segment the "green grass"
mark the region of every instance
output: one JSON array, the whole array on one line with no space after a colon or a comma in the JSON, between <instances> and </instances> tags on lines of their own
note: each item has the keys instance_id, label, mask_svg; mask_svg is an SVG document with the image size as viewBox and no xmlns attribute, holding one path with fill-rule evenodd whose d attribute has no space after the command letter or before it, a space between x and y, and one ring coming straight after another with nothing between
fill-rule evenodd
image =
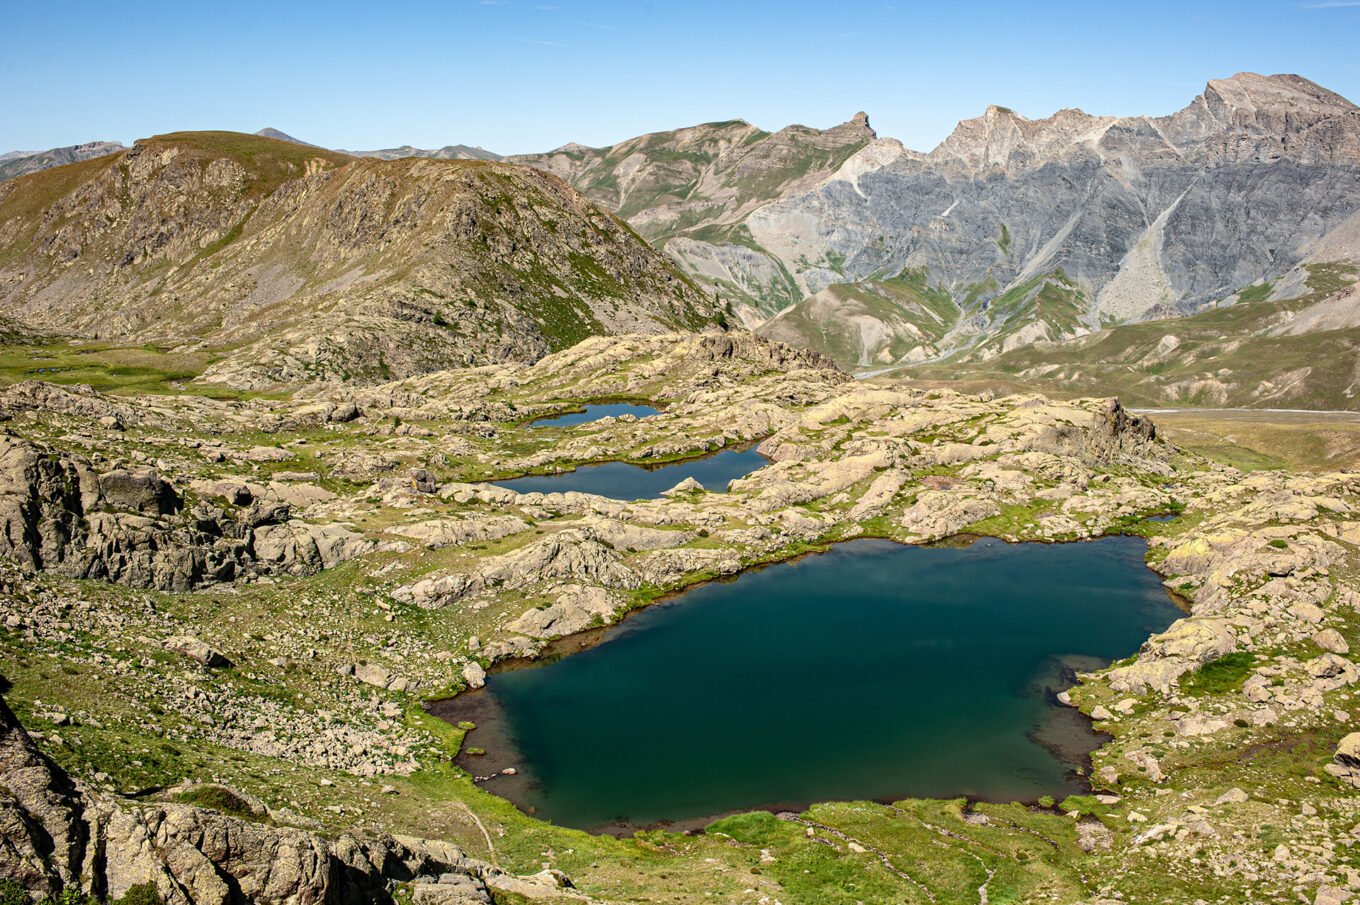
<instances>
[{"instance_id":1,"label":"green grass","mask_svg":"<svg viewBox=\"0 0 1360 905\"><path fill-rule=\"evenodd\" d=\"M235 399L249 395L224 386L192 383L214 360L215 356L207 352L181 353L153 346L124 346L102 343L57 342L29 345L0 345L0 386L34 379L64 385L86 384L101 392L116 394L168 393L205 395L216 398Z\"/></svg>"},{"instance_id":2,"label":"green grass","mask_svg":"<svg viewBox=\"0 0 1360 905\"><path fill-rule=\"evenodd\" d=\"M226 787L215 785L203 785L176 794L175 801L212 810L231 816L252 820L256 818L255 810L240 796Z\"/></svg>"},{"instance_id":3,"label":"green grass","mask_svg":"<svg viewBox=\"0 0 1360 905\"><path fill-rule=\"evenodd\" d=\"M1360 466L1360 422L1285 413L1222 413L1194 411L1158 414L1154 418L1160 431L1177 445L1216 461L1247 471L1288 468L1317 471L1329 471Z\"/></svg>"},{"instance_id":4,"label":"green grass","mask_svg":"<svg viewBox=\"0 0 1360 905\"><path fill-rule=\"evenodd\" d=\"M1203 664L1182 681L1182 686L1187 693L1197 696L1227 694L1239 690L1253 671L1256 663L1256 655L1249 652L1234 652Z\"/></svg>"}]
</instances>

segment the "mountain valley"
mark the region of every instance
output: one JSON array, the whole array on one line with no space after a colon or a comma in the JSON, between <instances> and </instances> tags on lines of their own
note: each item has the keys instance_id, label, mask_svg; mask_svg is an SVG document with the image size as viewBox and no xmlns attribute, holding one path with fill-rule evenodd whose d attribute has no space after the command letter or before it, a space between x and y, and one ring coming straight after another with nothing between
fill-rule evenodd
<instances>
[{"instance_id":1,"label":"mountain valley","mask_svg":"<svg viewBox=\"0 0 1360 905\"><path fill-rule=\"evenodd\" d=\"M1360 903L1360 107L1298 75L1217 79L1169 116L1098 117L1070 108L1036 121L995 105L924 154L875 133L865 113L827 130L721 121L590 147L508 157L467 145L336 152L280 132L191 131L0 158L0 905L486 905L648 903L863 905ZM514 743L498 686L548 717Z\"/></svg>"}]
</instances>

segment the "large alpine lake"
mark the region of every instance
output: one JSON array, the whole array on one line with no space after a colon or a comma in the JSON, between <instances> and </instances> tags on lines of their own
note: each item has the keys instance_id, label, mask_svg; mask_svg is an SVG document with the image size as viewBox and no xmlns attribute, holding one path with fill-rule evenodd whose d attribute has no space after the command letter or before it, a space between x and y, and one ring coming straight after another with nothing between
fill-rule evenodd
<instances>
[{"instance_id":1,"label":"large alpine lake","mask_svg":"<svg viewBox=\"0 0 1360 905\"><path fill-rule=\"evenodd\" d=\"M967 796L997 800L1059 796L1085 788L1077 770L1098 740L1081 715L1053 701L1074 668L1092 668L1133 653L1149 634L1166 628L1180 613L1143 560L1145 542L1123 537L1048 546L982 540L965 547L918 548L867 539L692 590L604 631L600 643L542 665L492 673L486 689L434 706L443 717L478 721L466 744L488 748L487 756L459 760L477 775L514 765L518 775L494 777L486 786L542 818L578 828L617 829L668 821L684 822L741 809L805 805L819 800Z\"/></svg>"}]
</instances>

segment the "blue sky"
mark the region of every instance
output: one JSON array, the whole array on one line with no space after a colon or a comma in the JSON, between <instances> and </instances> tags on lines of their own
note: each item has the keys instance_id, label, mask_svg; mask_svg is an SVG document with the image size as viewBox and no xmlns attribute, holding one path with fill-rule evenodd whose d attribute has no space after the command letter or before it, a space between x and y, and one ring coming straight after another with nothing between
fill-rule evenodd
<instances>
[{"instance_id":1,"label":"blue sky","mask_svg":"<svg viewBox=\"0 0 1360 905\"><path fill-rule=\"evenodd\" d=\"M959 121L995 102L1036 118L1068 105L1103 114L1168 113L1186 104L1209 79L1240 71L1295 72L1360 102L1360 0L1015 3L721 0L611 2L607 0L471 0L303 3L275 2L193 3L139 0L135 3L10 3L0 17L0 150L37 149L96 139L123 140L179 129L255 130L268 125L328 147L366 149L407 143L428 147L467 142L507 154L549 149L572 140L596 146L651 131L740 116L770 130L795 122L826 128L865 109L878 132L928 151Z\"/></svg>"}]
</instances>

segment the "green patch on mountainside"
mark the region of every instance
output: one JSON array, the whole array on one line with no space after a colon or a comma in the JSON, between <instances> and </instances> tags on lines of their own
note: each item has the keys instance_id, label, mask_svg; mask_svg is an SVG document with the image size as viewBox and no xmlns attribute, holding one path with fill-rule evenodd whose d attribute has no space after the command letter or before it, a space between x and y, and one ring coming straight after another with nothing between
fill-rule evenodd
<instances>
[{"instance_id":1,"label":"green patch on mountainside","mask_svg":"<svg viewBox=\"0 0 1360 905\"><path fill-rule=\"evenodd\" d=\"M52 340L38 344L20 343L0 344L0 386L31 380L67 385L87 385L101 392L121 394L162 393L209 395L218 398L240 398L243 394L227 387L201 384L193 382L216 357L208 353L185 353L154 346L122 346L103 343L87 343Z\"/></svg>"},{"instance_id":2,"label":"green patch on mountainside","mask_svg":"<svg viewBox=\"0 0 1360 905\"><path fill-rule=\"evenodd\" d=\"M786 309L759 330L763 335L819 350L847 368L867 368L938 358L953 361L969 358L985 358L1007 348L1080 334L1088 304L1080 287L1062 269L1032 277L996 294L998 287L993 277L951 290L932 280L927 268L908 268L894 277L837 284ZM956 330L966 318L973 326L967 331Z\"/></svg>"},{"instance_id":3,"label":"green patch on mountainside","mask_svg":"<svg viewBox=\"0 0 1360 905\"><path fill-rule=\"evenodd\" d=\"M956 325L961 311L947 291L930 283L928 273L923 269L908 269L889 279L835 284L783 311L757 331L763 335L817 350L848 369L895 363L911 356L922 357L937 354L939 340Z\"/></svg>"}]
</instances>

